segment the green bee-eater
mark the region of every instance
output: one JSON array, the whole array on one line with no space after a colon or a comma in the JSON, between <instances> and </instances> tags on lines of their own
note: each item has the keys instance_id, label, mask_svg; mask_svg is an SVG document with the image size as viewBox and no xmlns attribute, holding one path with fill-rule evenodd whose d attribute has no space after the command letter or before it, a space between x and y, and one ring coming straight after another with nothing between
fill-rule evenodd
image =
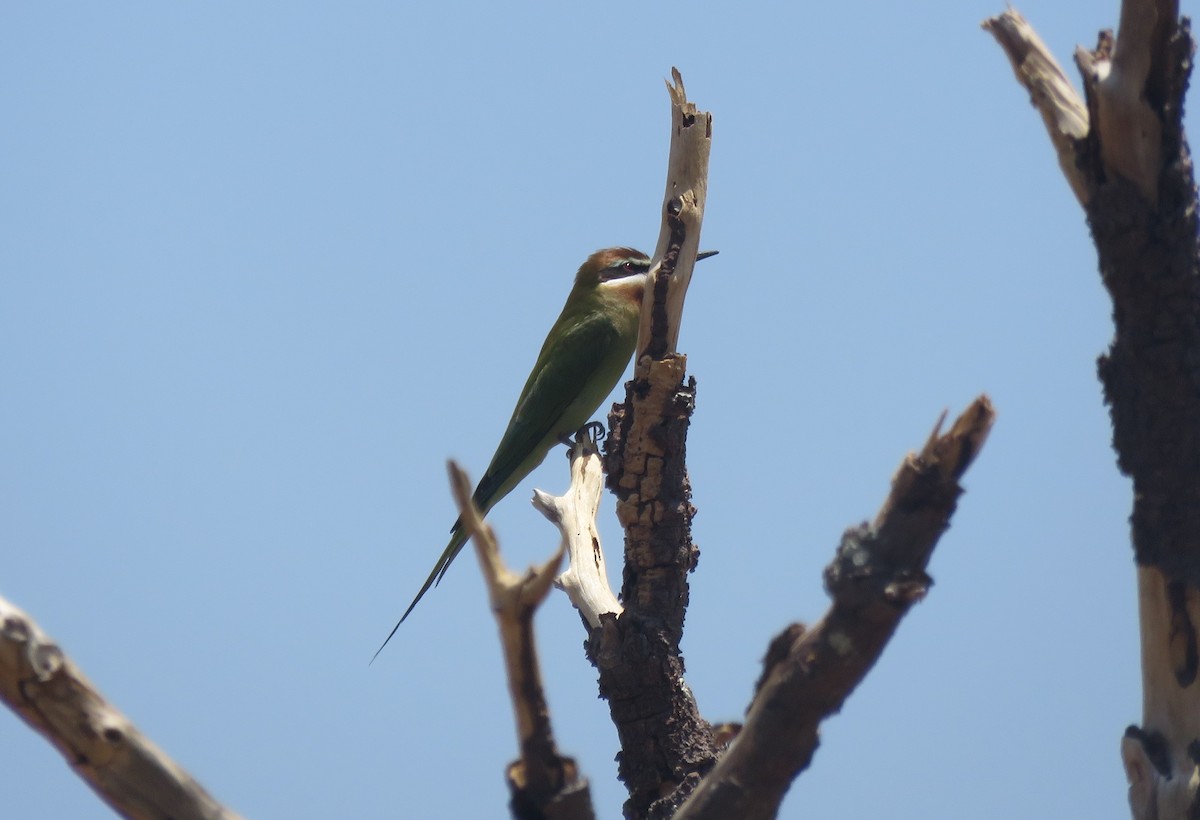
<instances>
[{"instance_id":1,"label":"green bee-eater","mask_svg":"<svg viewBox=\"0 0 1200 820\"><path fill-rule=\"evenodd\" d=\"M543 461L551 448L583 427L620 380L635 350L644 287L647 283L651 260L644 253L620 246L595 252L580 266L563 310L549 332L517 402L505 432L488 467L472 496L481 513L485 514ZM437 584L468 539L460 518L452 527L450 540L411 604L381 646L380 652L431 586ZM702 259L716 252L706 252L697 256Z\"/></svg>"}]
</instances>

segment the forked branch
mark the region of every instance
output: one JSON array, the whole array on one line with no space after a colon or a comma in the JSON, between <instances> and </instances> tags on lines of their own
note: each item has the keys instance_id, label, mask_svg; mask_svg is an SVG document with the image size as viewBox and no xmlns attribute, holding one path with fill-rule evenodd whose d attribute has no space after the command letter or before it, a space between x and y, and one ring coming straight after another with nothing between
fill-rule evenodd
<instances>
[{"instance_id":1,"label":"forked branch","mask_svg":"<svg viewBox=\"0 0 1200 820\"><path fill-rule=\"evenodd\" d=\"M452 489L464 527L473 542L489 594L491 608L498 623L521 755L506 771L513 816L521 820L536 820L549 816L572 820L589 820L593 815L587 781L579 775L575 761L558 753L554 740L539 668L533 630L533 614L547 596L564 553L562 547L543 565L518 576L505 566L493 531L471 501L471 484L465 472L454 462L448 464Z\"/></svg>"},{"instance_id":2,"label":"forked branch","mask_svg":"<svg viewBox=\"0 0 1200 820\"><path fill-rule=\"evenodd\" d=\"M590 437L579 436L572 450L570 462L570 484L567 493L558 498L538 490L534 491L534 506L560 530L569 561L567 569L555 580L555 585L565 592L573 605L590 628L600 627L602 615L619 615L623 609L608 584L606 564L596 520L603 483L602 465L595 443Z\"/></svg>"}]
</instances>

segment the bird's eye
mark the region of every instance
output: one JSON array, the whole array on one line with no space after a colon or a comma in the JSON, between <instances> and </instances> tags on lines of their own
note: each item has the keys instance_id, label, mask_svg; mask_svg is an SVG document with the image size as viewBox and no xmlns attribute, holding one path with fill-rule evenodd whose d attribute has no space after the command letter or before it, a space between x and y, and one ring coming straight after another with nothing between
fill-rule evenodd
<instances>
[{"instance_id":1,"label":"bird's eye","mask_svg":"<svg viewBox=\"0 0 1200 820\"><path fill-rule=\"evenodd\" d=\"M635 265L630 261L626 261L621 266L623 270L627 273L633 273L635 270Z\"/></svg>"}]
</instances>

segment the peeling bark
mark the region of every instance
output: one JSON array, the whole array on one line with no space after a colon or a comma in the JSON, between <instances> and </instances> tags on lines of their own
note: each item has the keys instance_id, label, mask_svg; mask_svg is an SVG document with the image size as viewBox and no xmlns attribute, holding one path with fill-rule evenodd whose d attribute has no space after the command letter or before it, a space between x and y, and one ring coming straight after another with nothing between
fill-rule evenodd
<instances>
[{"instance_id":1,"label":"peeling bark","mask_svg":"<svg viewBox=\"0 0 1200 820\"><path fill-rule=\"evenodd\" d=\"M1098 360L1098 371L1113 423L1113 444L1121 471L1133 479L1132 539L1137 566L1144 694L1142 727L1129 727L1120 743L1135 818L1200 817L1200 688L1197 684L1196 634L1200 616L1200 254L1194 174L1181 116L1195 51L1189 23L1173 0L1124 0L1118 35L1102 31L1095 50L1077 49L1075 60L1082 74L1087 106L1086 133L1068 144L1074 155L1071 174L1082 178L1085 211L1097 250L1102 281L1112 297L1115 334L1109 350ZM984 24L993 34L1017 14L1011 10ZM997 37L1012 59L1010 44Z\"/></svg>"}]
</instances>

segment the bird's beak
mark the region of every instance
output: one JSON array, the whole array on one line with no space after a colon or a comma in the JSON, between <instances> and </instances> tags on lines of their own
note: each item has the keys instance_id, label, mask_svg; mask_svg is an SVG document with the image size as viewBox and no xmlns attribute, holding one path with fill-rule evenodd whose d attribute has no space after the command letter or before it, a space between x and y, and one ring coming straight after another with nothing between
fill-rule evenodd
<instances>
[{"instance_id":1,"label":"bird's beak","mask_svg":"<svg viewBox=\"0 0 1200 820\"><path fill-rule=\"evenodd\" d=\"M714 250L710 251L699 252L696 257L697 261L713 256L717 255L719 251ZM647 276L652 280L657 274L661 266L662 262L660 259L656 265L648 271Z\"/></svg>"}]
</instances>

